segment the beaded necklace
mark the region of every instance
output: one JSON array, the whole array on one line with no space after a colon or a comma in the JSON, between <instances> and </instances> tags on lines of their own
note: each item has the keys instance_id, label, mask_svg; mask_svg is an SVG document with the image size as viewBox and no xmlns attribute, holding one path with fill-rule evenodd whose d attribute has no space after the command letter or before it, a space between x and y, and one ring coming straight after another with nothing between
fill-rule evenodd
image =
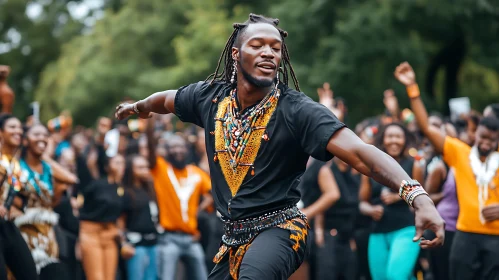
<instances>
[{"instance_id":1,"label":"beaded necklace","mask_svg":"<svg viewBox=\"0 0 499 280\"><path fill-rule=\"evenodd\" d=\"M243 155L252 132L261 129L266 129L266 126L255 126L255 123L266 113L266 109L277 103L280 96L280 92L276 84L272 91L268 94L255 106L247 110L241 114L240 110L237 103L237 90L233 89L230 94L230 101L224 116L221 118L215 118L215 121L220 121L222 124L222 129L225 147L223 150L215 150L214 162L218 160L217 153L228 153L230 158L229 163L234 173L237 171L238 166L249 166L252 168L251 175L255 174L253 163L247 162L241 162L241 158ZM262 140L268 141L269 139L267 133L263 133Z\"/></svg>"},{"instance_id":2,"label":"beaded necklace","mask_svg":"<svg viewBox=\"0 0 499 280\"><path fill-rule=\"evenodd\" d=\"M2 155L0 163L1 164L3 165L7 172L6 176L7 176L6 181L9 185L13 186L16 191L20 191L22 187L21 185L20 178L22 173L19 161L14 157L10 158L6 155Z\"/></svg>"}]
</instances>

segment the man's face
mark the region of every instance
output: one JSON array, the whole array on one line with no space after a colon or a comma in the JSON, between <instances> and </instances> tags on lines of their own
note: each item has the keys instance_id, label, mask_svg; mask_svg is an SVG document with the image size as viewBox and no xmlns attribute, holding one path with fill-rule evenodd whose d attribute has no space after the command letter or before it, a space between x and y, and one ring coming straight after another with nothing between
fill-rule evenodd
<instances>
[{"instance_id":1,"label":"man's face","mask_svg":"<svg viewBox=\"0 0 499 280\"><path fill-rule=\"evenodd\" d=\"M187 153L187 149L185 140L180 137L174 137L170 139L169 139L166 145L167 156L166 156L168 161L175 167L181 169L185 167L186 163Z\"/></svg>"},{"instance_id":2,"label":"man's face","mask_svg":"<svg viewBox=\"0 0 499 280\"><path fill-rule=\"evenodd\" d=\"M232 47L232 56L238 63L238 72L241 73L243 78L256 87L270 87L277 75L278 67L280 65L282 52L282 40L279 31L272 25L264 23L259 23L255 24L251 24L247 27L239 40L241 44L240 48Z\"/></svg>"},{"instance_id":3,"label":"man's face","mask_svg":"<svg viewBox=\"0 0 499 280\"><path fill-rule=\"evenodd\" d=\"M499 132L490 130L484 126L480 125L479 125L476 131L475 138L475 145L476 145L478 149L479 155L485 157L489 155L489 154L494 151L498 149L497 148L499 137Z\"/></svg>"}]
</instances>

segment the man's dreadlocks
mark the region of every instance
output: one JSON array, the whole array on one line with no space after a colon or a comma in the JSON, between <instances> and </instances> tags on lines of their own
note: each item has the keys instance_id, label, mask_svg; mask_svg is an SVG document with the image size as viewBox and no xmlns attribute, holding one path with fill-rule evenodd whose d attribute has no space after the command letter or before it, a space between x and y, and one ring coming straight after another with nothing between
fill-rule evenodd
<instances>
[{"instance_id":1,"label":"man's dreadlocks","mask_svg":"<svg viewBox=\"0 0 499 280\"><path fill-rule=\"evenodd\" d=\"M234 65L234 61L231 50L235 45L248 26L255 23L264 23L273 25L280 33L282 40L282 67L278 70L278 74L280 71L283 75L281 81L288 87L288 75L290 74L295 87L299 92L299 84L290 61L290 56L286 44L284 43L284 39L288 34L287 32L277 27L279 20L265 17L260 15L250 14L248 20L243 23L236 23L233 25L234 29L225 46L218 62L215 72L209 76L206 80L211 80L210 84L216 81L222 81L230 83L231 78L231 74L233 71ZM224 65L223 69L219 69L223 61Z\"/></svg>"}]
</instances>

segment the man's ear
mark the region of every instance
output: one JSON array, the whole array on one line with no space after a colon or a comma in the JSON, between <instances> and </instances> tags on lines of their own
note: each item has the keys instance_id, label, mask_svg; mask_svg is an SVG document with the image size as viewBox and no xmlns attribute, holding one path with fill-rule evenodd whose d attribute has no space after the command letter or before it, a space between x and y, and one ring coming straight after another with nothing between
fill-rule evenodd
<instances>
[{"instance_id":1,"label":"man's ear","mask_svg":"<svg viewBox=\"0 0 499 280\"><path fill-rule=\"evenodd\" d=\"M235 61L239 61L240 51L239 53L239 48L235 47L232 47L232 57Z\"/></svg>"}]
</instances>

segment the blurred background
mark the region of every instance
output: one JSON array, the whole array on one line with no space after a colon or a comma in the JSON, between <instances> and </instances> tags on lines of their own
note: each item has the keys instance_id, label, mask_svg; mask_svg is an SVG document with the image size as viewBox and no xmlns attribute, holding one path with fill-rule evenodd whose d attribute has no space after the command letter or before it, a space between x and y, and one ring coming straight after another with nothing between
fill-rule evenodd
<instances>
[{"instance_id":1,"label":"blurred background","mask_svg":"<svg viewBox=\"0 0 499 280\"><path fill-rule=\"evenodd\" d=\"M149 232L161 240L163 231L177 232L165 225L182 228L182 233L192 237L192 244L203 246L196 258L207 266L197 265L197 271L206 273L213 268L212 258L218 251L223 227L209 197L210 179L201 187L205 190L190 232L183 229L185 221L157 221L158 210L146 203L156 201L160 211L168 211L174 196L164 192L163 172L139 172L146 161L151 167L159 160L175 162L175 153L169 154L166 143L179 135L187 148L180 163L198 165L200 174L209 177L204 130L183 124L173 115L157 116L147 121L134 119L117 122L112 117L117 104L125 100L138 100L158 91L172 89L204 79L213 72L235 22L245 22L250 12L280 19L280 27L290 33L286 39L292 62L303 92L324 105L331 101L331 110L366 142L384 150L386 128L394 122L403 122L398 129L403 140L395 157L414 161L408 168L419 165L427 178L443 169L448 172L439 155L417 127L405 90L392 74L396 66L406 60L414 67L424 102L430 112L432 125L472 146L482 112L488 104L488 114L499 118L499 0L273 0L79 0L0 0L0 124L2 153L14 159L20 146L27 151L42 150L43 161L68 172L66 180L53 180L57 192L47 209L61 215L58 225L53 224L57 236L51 236L60 248L57 263L69 268L72 276L68 278L57 272L59 279L91 279L96 270L90 265L101 252L87 252L94 247L79 243L79 235L94 232L85 221L102 222L103 216L87 217L97 205L114 206L93 198L93 192L100 193L101 178L125 172L128 179L138 177L150 192L143 191L144 205L125 210L127 214L147 213L146 219L126 222L123 232L131 232L143 221L153 228ZM350 225L350 235L340 235L345 253L333 254L319 233L310 239L311 256L291 279L333 279L327 261L337 262L344 279L370 279L368 248L372 224L382 218L360 211L359 190L362 186L360 175L341 162L333 161L331 167L335 176L345 178L340 185L344 201L330 207L326 215L332 215L345 208L352 219L341 216L341 225ZM450 245L439 251L419 251L417 246L413 253L414 265L407 261L408 253L395 260L408 265L407 272L419 280L445 280L437 269L448 266ZM123 253L125 236L108 251L120 257L119 264L107 265L106 271L117 274L119 280L136 279L134 260L146 260L151 275L176 269L155 270L167 264L177 264L177 259L162 258L163 264L156 267L151 253ZM454 174L449 172L430 193L443 196L443 185L455 190ZM26 127L25 141L5 129L8 122ZM27 132L41 128L34 123L39 119L51 130L40 140ZM120 201L138 184L129 179L126 194L120 186L110 201ZM127 157L126 170L114 171L104 164ZM310 161L308 177L315 180L323 163ZM323 231L328 238L338 235L336 225L329 225ZM188 265L176 274L177 279L185 279L192 270ZM315 198L303 196L302 206L309 207ZM456 219L459 211L456 198L450 210ZM380 193L377 206L381 207L381 197L394 197L389 193ZM113 231L119 223L118 216L110 224ZM157 243L158 250L167 251L165 244ZM317 199L322 192L315 181ZM39 279L55 279L49 273ZM452 244L449 234L445 244ZM412 212L406 211L412 223ZM118 215L123 209L115 206ZM85 270L81 260L88 262ZM445 193L451 200L453 193ZM2 113L15 113L14 117Z\"/></svg>"},{"instance_id":2,"label":"blurred background","mask_svg":"<svg viewBox=\"0 0 499 280\"><path fill-rule=\"evenodd\" d=\"M293 64L303 91L317 100L316 89L326 81L344 98L349 106L348 123L355 123L367 115L374 115L385 107L380 96L387 87L394 87L402 107L409 101L393 77L393 69L399 63L406 60L414 66L426 103L432 109L448 114L448 99L468 95L473 109L480 111L499 96L499 3L495 0L379 0L375 1L357 0L273 0L232 1L212 0L91 0L76 1L56 0L0 0L0 64L11 65L11 74L8 81L16 95L15 112L21 118L30 114L29 103L39 101L42 121L46 121L66 110L72 115L75 124L88 126L95 123L97 116L111 115L116 103L126 98L141 99L156 91L177 88L182 85L204 79L213 72L222 49L232 29L232 23L245 21L249 12L258 13L281 19L281 27L290 33L287 39Z\"/></svg>"}]
</instances>

